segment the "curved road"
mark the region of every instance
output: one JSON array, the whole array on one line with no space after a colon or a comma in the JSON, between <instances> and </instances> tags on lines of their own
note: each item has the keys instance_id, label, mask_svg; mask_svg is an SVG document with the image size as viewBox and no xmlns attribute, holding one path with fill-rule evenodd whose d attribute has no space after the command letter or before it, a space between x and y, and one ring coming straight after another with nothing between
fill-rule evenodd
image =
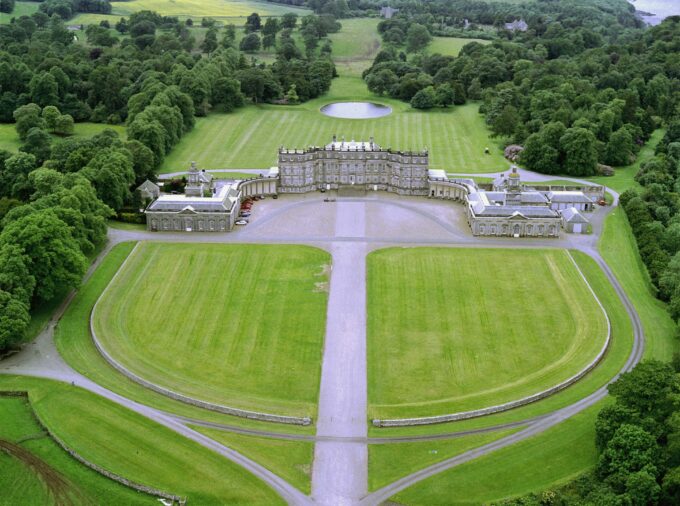
<instances>
[{"instance_id":1,"label":"curved road","mask_svg":"<svg viewBox=\"0 0 680 506\"><path fill-rule=\"evenodd\" d=\"M320 418L324 413L323 400L334 406L316 436L292 435L234 427L177 416L138 403L100 386L74 370L60 358L53 341L53 328L70 302L70 296L57 311L45 331L21 352L0 362L0 373L31 375L69 382L98 394L153 420L243 466L273 488L290 504L379 504L401 490L438 473L541 433L593 405L607 395L606 385L576 403L546 415L498 426L444 434L400 437L370 438L366 436L366 416L362 419L363 428L358 428L355 418L365 412L365 391L349 403L338 402L340 397L352 391L339 393L330 387L323 394L324 376L322 371L322 393L320 399ZM365 199L339 199L337 207L357 208L373 202L386 204L402 217L429 221L433 228L433 236L407 238L397 235L376 236L356 231L356 223L351 220L330 225L326 230L307 233L293 225L280 231L280 225L272 227L281 234L275 238L267 228L279 216L305 209L306 205L318 204L321 199L310 199L278 206L263 219L254 221L248 228L231 234L196 234L150 233L139 231L110 230L110 243L88 272L88 277L113 245L126 240L141 240L195 242L221 242L302 243L324 248L338 254L348 250L355 256L357 247L365 254L370 250L388 245L444 245L454 247L502 247L507 248L554 247L579 249L595 259L621 299L633 325L634 337L633 350L619 374L629 370L641 360L644 347L644 335L640 320L632 304L608 266L597 251L597 233L590 236L569 236L556 240L475 239L436 215L437 209L423 210L422 204L380 198L373 193ZM526 427L519 432L423 469L370 494L365 492L366 466L363 456L367 444L373 444L442 439L510 427ZM315 441L317 449L313 483L313 499L305 495L269 470L240 454L189 428L188 423L246 434L286 439ZM359 381L359 390L365 387L365 336L362 342L358 341L356 355L364 355L363 367L337 369L335 351L324 353L324 368L329 370L329 387L345 380ZM339 424L333 420L336 410L343 407L360 408L355 414ZM522 176L526 181L545 181L553 178L521 170ZM350 457L346 466L332 466L332 458ZM599 230L607 212L600 211L593 220ZM335 487L335 482L345 482L345 490L328 490ZM331 460L323 458L323 446L330 449ZM346 340L347 331L340 325L338 331ZM324 471L319 463L323 460L330 466ZM608 189L614 196L616 205L619 195ZM498 174L474 174L478 176L494 176ZM576 179L570 179L578 183L590 183Z\"/></svg>"}]
</instances>

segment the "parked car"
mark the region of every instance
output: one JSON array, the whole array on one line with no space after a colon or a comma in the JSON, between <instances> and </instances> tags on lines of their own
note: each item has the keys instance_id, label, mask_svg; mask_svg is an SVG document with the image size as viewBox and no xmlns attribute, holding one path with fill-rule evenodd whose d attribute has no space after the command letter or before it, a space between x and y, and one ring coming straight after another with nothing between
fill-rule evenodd
<instances>
[{"instance_id":1,"label":"parked car","mask_svg":"<svg viewBox=\"0 0 680 506\"><path fill-rule=\"evenodd\" d=\"M274 199L278 199L278 195L277 194L273 194L272 197Z\"/></svg>"},{"instance_id":2,"label":"parked car","mask_svg":"<svg viewBox=\"0 0 680 506\"><path fill-rule=\"evenodd\" d=\"M242 220L237 220L235 223L235 225L247 225L248 223L248 221L246 220L240 219Z\"/></svg>"}]
</instances>

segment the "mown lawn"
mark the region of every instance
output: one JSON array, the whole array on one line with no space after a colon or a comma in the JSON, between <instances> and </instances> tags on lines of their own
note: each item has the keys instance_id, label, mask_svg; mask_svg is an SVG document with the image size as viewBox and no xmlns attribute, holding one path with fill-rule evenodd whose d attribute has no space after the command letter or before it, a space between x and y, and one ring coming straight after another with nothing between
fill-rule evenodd
<instances>
[{"instance_id":1,"label":"mown lawn","mask_svg":"<svg viewBox=\"0 0 680 506\"><path fill-rule=\"evenodd\" d=\"M231 432L195 426L194 429L254 460L284 479L306 494L311 494L311 480L312 464L314 453L314 443L304 441L292 441L259 437L242 435Z\"/></svg>"},{"instance_id":2,"label":"mown lawn","mask_svg":"<svg viewBox=\"0 0 680 506\"><path fill-rule=\"evenodd\" d=\"M362 71L371 66L381 46L381 38L377 31L377 25L380 20L376 18L358 18L354 19L341 19L342 30L329 36L332 43L332 56L339 73L344 76L361 76Z\"/></svg>"},{"instance_id":3,"label":"mown lawn","mask_svg":"<svg viewBox=\"0 0 680 506\"><path fill-rule=\"evenodd\" d=\"M666 305L655 297L655 292L643 263L639 255L636 243L623 208L616 208L605 221L603 233L600 239L599 248L602 255L624 288L628 296L634 304L643 324L645 335L645 358L669 361L674 353L680 350L680 342L677 338L677 328L667 311Z\"/></svg>"},{"instance_id":4,"label":"mown lawn","mask_svg":"<svg viewBox=\"0 0 680 506\"><path fill-rule=\"evenodd\" d=\"M43 421L58 437L88 460L122 476L143 484L188 497L189 504L283 504L282 499L260 480L230 461L203 447L150 420L96 395L71 385L34 378L11 376L0 376L0 389L29 391L34 409ZM94 504L125 504L150 503L140 493L114 490L119 486L106 486L100 482L91 486ZM92 482L87 470L79 470L72 478L79 487L86 483L78 477L83 476ZM109 488L118 494L112 497L108 495ZM60 468L63 473L68 467Z\"/></svg>"},{"instance_id":5,"label":"mown lawn","mask_svg":"<svg viewBox=\"0 0 680 506\"><path fill-rule=\"evenodd\" d=\"M594 465L597 457L594 435L594 419L604 403L600 403L539 435L436 475L408 488L391 498L396 504L411 505L468 505L486 503L523 495L571 480Z\"/></svg>"},{"instance_id":6,"label":"mown lawn","mask_svg":"<svg viewBox=\"0 0 680 506\"><path fill-rule=\"evenodd\" d=\"M20 446L41 460L40 471L54 470L65 479L65 486L60 487L53 478L0 451L0 488L3 492L0 496L0 505L36 505L59 504L50 488L57 487L61 493L60 498L78 505L103 503L139 505L156 503L156 499L148 495L140 494L94 472L71 457L43 432L32 414L30 405L25 398L0 397L0 438ZM0 377L0 390L4 389L3 377Z\"/></svg>"},{"instance_id":7,"label":"mown lawn","mask_svg":"<svg viewBox=\"0 0 680 506\"><path fill-rule=\"evenodd\" d=\"M605 317L567 254L564 250L504 250L427 248L395 249L372 252L368 258L368 312L369 410L371 418L426 416L479 408L524 397L565 380L583 368L601 349L607 334Z\"/></svg>"},{"instance_id":8,"label":"mown lawn","mask_svg":"<svg viewBox=\"0 0 680 506\"><path fill-rule=\"evenodd\" d=\"M74 133L73 137L88 137L100 133L106 129L111 129L117 132L122 139L126 139L125 127L121 125L114 125L95 123L84 122L75 124ZM12 122L11 124L0 124L0 149L17 152L22 143L16 131L15 126ZM65 138L52 135L53 143Z\"/></svg>"},{"instance_id":9,"label":"mown lawn","mask_svg":"<svg viewBox=\"0 0 680 506\"><path fill-rule=\"evenodd\" d=\"M126 397L159 409L192 418L241 427L289 433L313 434L316 429L312 426L307 427L275 424L245 419L209 411L176 401L147 389L127 379L110 366L99 353L92 342L89 331L89 316L94 304L124 261L136 243L132 242L125 242L115 246L107 255L92 275L78 291L55 330L55 341L60 354L72 367L99 384Z\"/></svg>"},{"instance_id":10,"label":"mown lawn","mask_svg":"<svg viewBox=\"0 0 680 506\"><path fill-rule=\"evenodd\" d=\"M520 429L509 429L495 432L463 436L450 439L409 443L373 444L369 445L369 490L374 491L414 472L441 461L509 435Z\"/></svg>"},{"instance_id":11,"label":"mown lawn","mask_svg":"<svg viewBox=\"0 0 680 506\"><path fill-rule=\"evenodd\" d=\"M248 409L302 416L314 416L317 398L326 313L327 293L323 288L330 259L328 254L318 249L300 246L180 244L141 243L103 298L94 315L95 328L106 349L127 367L148 380L194 397Z\"/></svg>"},{"instance_id":12,"label":"mown lawn","mask_svg":"<svg viewBox=\"0 0 680 506\"><path fill-rule=\"evenodd\" d=\"M227 114L212 114L204 118L198 118L194 129L186 134L165 160L161 168L161 173L183 170L194 160L204 169L230 168L268 168L277 164L278 147L302 148L312 145L324 145L331 141L333 135L344 136L347 140L375 138L375 142L385 148L408 150L429 149L431 167L454 172L492 172L505 170L507 164L488 131L476 103L470 103L463 106L425 112L411 109L408 104L370 94L360 77L342 77L334 80L331 91L325 96L297 106L251 105ZM318 112L324 104L346 100L368 100L387 104L393 108L393 113L382 118L356 120L332 118ZM484 155L484 147L491 148L491 155Z\"/></svg>"}]
</instances>

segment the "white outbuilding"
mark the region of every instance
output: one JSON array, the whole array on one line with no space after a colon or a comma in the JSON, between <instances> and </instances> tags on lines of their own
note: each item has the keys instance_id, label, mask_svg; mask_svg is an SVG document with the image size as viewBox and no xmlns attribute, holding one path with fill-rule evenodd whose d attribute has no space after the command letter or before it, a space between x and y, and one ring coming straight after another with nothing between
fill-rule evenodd
<instances>
[{"instance_id":1,"label":"white outbuilding","mask_svg":"<svg viewBox=\"0 0 680 506\"><path fill-rule=\"evenodd\" d=\"M582 234L587 233L589 222L574 206L560 211L563 228L570 233Z\"/></svg>"}]
</instances>

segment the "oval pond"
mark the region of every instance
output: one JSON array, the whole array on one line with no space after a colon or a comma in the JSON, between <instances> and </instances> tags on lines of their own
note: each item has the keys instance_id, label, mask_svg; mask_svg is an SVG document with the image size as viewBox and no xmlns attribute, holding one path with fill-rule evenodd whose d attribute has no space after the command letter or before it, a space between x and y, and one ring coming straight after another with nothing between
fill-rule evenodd
<instances>
[{"instance_id":1,"label":"oval pond","mask_svg":"<svg viewBox=\"0 0 680 506\"><path fill-rule=\"evenodd\" d=\"M393 109L384 105L367 102L338 102L326 105L320 109L321 113L332 117L350 119L366 119L383 117L391 113Z\"/></svg>"}]
</instances>

